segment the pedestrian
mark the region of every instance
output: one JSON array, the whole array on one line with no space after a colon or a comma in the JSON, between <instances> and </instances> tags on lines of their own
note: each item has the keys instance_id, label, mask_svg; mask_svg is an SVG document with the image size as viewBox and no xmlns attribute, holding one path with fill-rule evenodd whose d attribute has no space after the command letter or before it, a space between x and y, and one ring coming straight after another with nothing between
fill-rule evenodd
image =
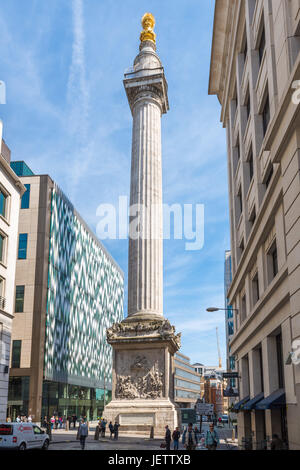
<instances>
[{"instance_id":1,"label":"pedestrian","mask_svg":"<svg viewBox=\"0 0 300 470\"><path fill-rule=\"evenodd\" d=\"M51 419L50 421L48 417L44 419L46 419L46 433L48 434L50 442L51 440L52 442L52 426Z\"/></svg>"},{"instance_id":2,"label":"pedestrian","mask_svg":"<svg viewBox=\"0 0 300 470\"><path fill-rule=\"evenodd\" d=\"M198 437L193 428L193 424L189 422L188 427L185 431L184 430L182 441L183 444L187 451L188 450L195 450L198 443Z\"/></svg>"},{"instance_id":3,"label":"pedestrian","mask_svg":"<svg viewBox=\"0 0 300 470\"><path fill-rule=\"evenodd\" d=\"M50 420L51 424L51 429L53 430L55 422L55 418L53 415Z\"/></svg>"},{"instance_id":4,"label":"pedestrian","mask_svg":"<svg viewBox=\"0 0 300 470\"><path fill-rule=\"evenodd\" d=\"M180 432L178 427L176 427L176 428L173 432L172 437L174 444L174 450L178 450L179 448L179 442L180 436Z\"/></svg>"},{"instance_id":5,"label":"pedestrian","mask_svg":"<svg viewBox=\"0 0 300 470\"><path fill-rule=\"evenodd\" d=\"M85 442L88 435L88 426L86 422L87 421L82 420L81 424L79 425L78 434L80 442L81 448L83 451L85 448Z\"/></svg>"},{"instance_id":6,"label":"pedestrian","mask_svg":"<svg viewBox=\"0 0 300 470\"><path fill-rule=\"evenodd\" d=\"M111 421L110 420L109 426L110 434L110 438L111 440L114 433L114 427Z\"/></svg>"},{"instance_id":7,"label":"pedestrian","mask_svg":"<svg viewBox=\"0 0 300 470\"><path fill-rule=\"evenodd\" d=\"M68 429L70 430L71 429L72 417L70 416L68 416L67 420L69 424Z\"/></svg>"},{"instance_id":8,"label":"pedestrian","mask_svg":"<svg viewBox=\"0 0 300 470\"><path fill-rule=\"evenodd\" d=\"M18 415L16 419L16 422L19 423L21 422L21 419L19 415Z\"/></svg>"},{"instance_id":9,"label":"pedestrian","mask_svg":"<svg viewBox=\"0 0 300 470\"><path fill-rule=\"evenodd\" d=\"M272 450L283 450L284 447L283 442L276 433L272 436L271 449Z\"/></svg>"},{"instance_id":10,"label":"pedestrian","mask_svg":"<svg viewBox=\"0 0 300 470\"><path fill-rule=\"evenodd\" d=\"M72 415L73 427L75 430L76 428L77 417L74 413L74 415Z\"/></svg>"},{"instance_id":11,"label":"pedestrian","mask_svg":"<svg viewBox=\"0 0 300 470\"><path fill-rule=\"evenodd\" d=\"M103 418L101 421L101 437L105 438L105 434L107 421Z\"/></svg>"},{"instance_id":12,"label":"pedestrian","mask_svg":"<svg viewBox=\"0 0 300 470\"><path fill-rule=\"evenodd\" d=\"M100 432L100 422L98 422L98 423L95 430L94 440L99 440Z\"/></svg>"},{"instance_id":13,"label":"pedestrian","mask_svg":"<svg viewBox=\"0 0 300 470\"><path fill-rule=\"evenodd\" d=\"M166 450L170 450L171 438L171 432L167 424L165 427L166 432L165 435Z\"/></svg>"},{"instance_id":14,"label":"pedestrian","mask_svg":"<svg viewBox=\"0 0 300 470\"><path fill-rule=\"evenodd\" d=\"M114 425L114 429L113 427L114 433L114 439L117 440L118 440L118 436L120 424L117 423L117 420Z\"/></svg>"},{"instance_id":15,"label":"pedestrian","mask_svg":"<svg viewBox=\"0 0 300 470\"><path fill-rule=\"evenodd\" d=\"M208 450L216 450L217 446L219 443L219 438L217 433L214 428L214 424L212 423L210 423L209 428L209 430L207 430L205 441L205 445Z\"/></svg>"},{"instance_id":16,"label":"pedestrian","mask_svg":"<svg viewBox=\"0 0 300 470\"><path fill-rule=\"evenodd\" d=\"M28 422L32 423L32 415L29 415L28 418Z\"/></svg>"}]
</instances>

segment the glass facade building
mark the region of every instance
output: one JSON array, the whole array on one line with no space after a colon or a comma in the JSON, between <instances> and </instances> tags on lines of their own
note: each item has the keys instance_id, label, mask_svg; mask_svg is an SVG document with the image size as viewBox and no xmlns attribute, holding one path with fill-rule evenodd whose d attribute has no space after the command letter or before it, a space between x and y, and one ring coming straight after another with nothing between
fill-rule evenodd
<instances>
[{"instance_id":1,"label":"glass facade building","mask_svg":"<svg viewBox=\"0 0 300 470\"><path fill-rule=\"evenodd\" d=\"M186 356L180 353L176 353L174 361L175 369L174 388L174 392L175 402L178 403L181 408L186 408L193 407L196 402L201 396L201 379L200 375L196 372L194 367L190 363L190 359Z\"/></svg>"},{"instance_id":2,"label":"glass facade building","mask_svg":"<svg viewBox=\"0 0 300 470\"><path fill-rule=\"evenodd\" d=\"M106 341L106 328L123 319L124 275L120 268L90 229L61 190L48 176L25 175L20 179L28 189L28 194L21 207L20 222L33 229L26 234L19 234L19 245L17 264L18 283L15 287L15 329L13 328L13 339L15 343L14 367L11 372L8 416L13 417L20 413L32 414L37 422L45 416L56 414L62 416L86 416L89 420L98 419L105 405L111 400L112 348ZM26 270L28 259L32 263L33 256L36 256L36 267L41 277L33 275L32 280ZM22 322L31 325L31 340L22 327ZM25 374L27 387L21 394L19 380L25 380ZM31 252L31 240L37 240L36 255ZM35 220L43 221L45 225L39 227ZM19 171L26 168L25 164L20 166Z\"/></svg>"}]
</instances>

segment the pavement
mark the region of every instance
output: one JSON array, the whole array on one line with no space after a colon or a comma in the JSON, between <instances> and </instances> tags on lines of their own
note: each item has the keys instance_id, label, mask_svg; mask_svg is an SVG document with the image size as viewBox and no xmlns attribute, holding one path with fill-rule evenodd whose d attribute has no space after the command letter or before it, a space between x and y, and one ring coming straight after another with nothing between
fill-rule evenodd
<instances>
[{"instance_id":1,"label":"pavement","mask_svg":"<svg viewBox=\"0 0 300 470\"><path fill-rule=\"evenodd\" d=\"M159 451L161 443L164 441L163 438L152 439L138 435L123 435L120 431L118 440L110 439L108 431L107 437L101 438L97 441L94 440L95 426L90 426L89 436L86 440L86 450L107 450L111 451L120 450L148 450ZM68 431L64 429L52 430L52 440L49 447L49 450L81 450L80 443L76 438L77 434L77 430L72 429ZM218 450L237 450L238 448L237 440L232 441L232 429L224 428L216 428L220 439L220 445L218 446ZM202 429L203 434L208 427L205 422ZM180 441L179 450L185 450ZM207 450L200 445L198 446L200 450ZM173 447L171 444L171 450Z\"/></svg>"}]
</instances>

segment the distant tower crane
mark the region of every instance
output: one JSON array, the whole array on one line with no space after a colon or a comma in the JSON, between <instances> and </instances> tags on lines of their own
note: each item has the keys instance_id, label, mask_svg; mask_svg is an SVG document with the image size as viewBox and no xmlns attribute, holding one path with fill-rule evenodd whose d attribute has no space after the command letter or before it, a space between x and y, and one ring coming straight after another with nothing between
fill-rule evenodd
<instances>
[{"instance_id":1,"label":"distant tower crane","mask_svg":"<svg viewBox=\"0 0 300 470\"><path fill-rule=\"evenodd\" d=\"M218 350L219 364L219 368L222 369L222 363L221 354L219 341L218 328L217 326L216 328L217 344Z\"/></svg>"}]
</instances>

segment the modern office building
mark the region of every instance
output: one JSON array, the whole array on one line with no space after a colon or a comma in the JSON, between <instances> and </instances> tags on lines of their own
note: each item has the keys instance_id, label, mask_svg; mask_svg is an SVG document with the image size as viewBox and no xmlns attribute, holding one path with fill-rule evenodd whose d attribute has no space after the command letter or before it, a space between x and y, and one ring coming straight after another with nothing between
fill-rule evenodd
<instances>
[{"instance_id":1,"label":"modern office building","mask_svg":"<svg viewBox=\"0 0 300 470\"><path fill-rule=\"evenodd\" d=\"M230 355L234 357L240 377L240 401L235 406L238 411L238 435L240 444L245 438L252 448L268 448L273 434L277 434L293 449L300 449L300 365L293 361L292 349L300 338L300 111L299 103L300 51L300 10L298 1L274 0L216 0L209 88L209 94L217 95L221 106L221 120L227 132L228 171L231 241L232 282L227 293L228 302L234 309L234 333L230 340Z\"/></svg>"},{"instance_id":2,"label":"modern office building","mask_svg":"<svg viewBox=\"0 0 300 470\"><path fill-rule=\"evenodd\" d=\"M41 417L56 414L63 416L84 415L91 420L99 416L105 403L110 399L112 356L111 348L106 341L106 328L123 319L123 274L119 267L89 228L64 194L48 175L35 175L24 162L12 162L12 166L27 189L22 199L19 225L14 314L12 338L11 368L9 381L8 416L14 419L18 414L31 414L37 422Z\"/></svg>"},{"instance_id":3,"label":"modern office building","mask_svg":"<svg viewBox=\"0 0 300 470\"><path fill-rule=\"evenodd\" d=\"M190 363L190 359L186 356L178 352L175 355L174 363L175 362L174 390L175 402L182 408L193 408L196 403L198 399L202 398L201 395L201 376L196 372L194 367Z\"/></svg>"},{"instance_id":4,"label":"modern office building","mask_svg":"<svg viewBox=\"0 0 300 470\"><path fill-rule=\"evenodd\" d=\"M20 180L10 167L11 152L2 139L2 124L0 121L0 422L6 419L9 373L9 362L12 326L14 311L13 305L14 299L15 274L19 215L20 199L23 194L25 189Z\"/></svg>"}]
</instances>

